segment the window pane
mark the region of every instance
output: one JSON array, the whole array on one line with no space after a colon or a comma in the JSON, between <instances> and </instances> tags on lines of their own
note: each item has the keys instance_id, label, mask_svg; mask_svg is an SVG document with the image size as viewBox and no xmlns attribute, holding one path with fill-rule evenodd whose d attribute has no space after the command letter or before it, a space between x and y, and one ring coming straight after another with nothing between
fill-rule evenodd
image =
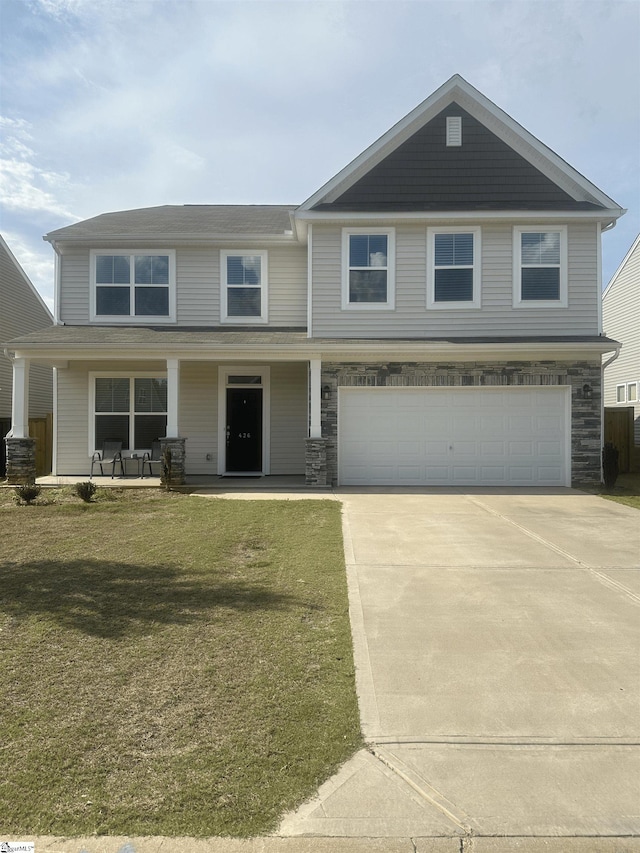
<instances>
[{"instance_id":1,"label":"window pane","mask_svg":"<svg viewBox=\"0 0 640 853\"><path fill-rule=\"evenodd\" d=\"M454 265L473 265L473 234L469 233L463 233L454 235Z\"/></svg>"},{"instance_id":2,"label":"window pane","mask_svg":"<svg viewBox=\"0 0 640 853\"><path fill-rule=\"evenodd\" d=\"M369 238L369 265L373 267L387 266L387 235L371 235Z\"/></svg>"},{"instance_id":3,"label":"window pane","mask_svg":"<svg viewBox=\"0 0 640 853\"><path fill-rule=\"evenodd\" d=\"M169 260L168 256L135 256L135 282L138 284L161 284L168 285L169 281Z\"/></svg>"},{"instance_id":4,"label":"window pane","mask_svg":"<svg viewBox=\"0 0 640 853\"><path fill-rule=\"evenodd\" d=\"M547 263L560 264L560 232L531 232L521 234L521 246L522 252L521 259L523 264L540 264Z\"/></svg>"},{"instance_id":5,"label":"window pane","mask_svg":"<svg viewBox=\"0 0 640 853\"><path fill-rule=\"evenodd\" d=\"M350 235L349 240L349 267L387 267L388 239L386 235Z\"/></svg>"},{"instance_id":6,"label":"window pane","mask_svg":"<svg viewBox=\"0 0 640 853\"><path fill-rule=\"evenodd\" d=\"M616 398L617 402L625 402L626 400L625 385L621 385L616 387Z\"/></svg>"},{"instance_id":7,"label":"window pane","mask_svg":"<svg viewBox=\"0 0 640 853\"><path fill-rule=\"evenodd\" d=\"M169 292L167 287L135 287L135 312L136 316L167 316L169 312Z\"/></svg>"},{"instance_id":8,"label":"window pane","mask_svg":"<svg viewBox=\"0 0 640 853\"><path fill-rule=\"evenodd\" d=\"M137 449L151 449L153 441L160 439L166 435L166 423L167 419L166 415L155 415L136 415L134 422L134 447Z\"/></svg>"},{"instance_id":9,"label":"window pane","mask_svg":"<svg viewBox=\"0 0 640 853\"><path fill-rule=\"evenodd\" d=\"M638 399L638 387L636 383L632 383L627 386L627 400L630 402L636 402Z\"/></svg>"},{"instance_id":10,"label":"window pane","mask_svg":"<svg viewBox=\"0 0 640 853\"><path fill-rule=\"evenodd\" d=\"M473 270L469 269L453 269L439 269L435 271L435 302L452 301L473 301Z\"/></svg>"},{"instance_id":11,"label":"window pane","mask_svg":"<svg viewBox=\"0 0 640 853\"><path fill-rule=\"evenodd\" d=\"M95 420L95 443L97 449L101 449L105 441L121 441L123 449L129 449L129 415L96 415Z\"/></svg>"},{"instance_id":12,"label":"window pane","mask_svg":"<svg viewBox=\"0 0 640 853\"><path fill-rule=\"evenodd\" d=\"M349 286L349 301L352 303L387 303L387 270L378 270L356 271L350 271Z\"/></svg>"},{"instance_id":13,"label":"window pane","mask_svg":"<svg viewBox=\"0 0 640 853\"><path fill-rule=\"evenodd\" d=\"M257 385L262 385L262 379L261 375L229 375L227 381L227 385L248 385L252 384Z\"/></svg>"},{"instance_id":14,"label":"window pane","mask_svg":"<svg viewBox=\"0 0 640 853\"><path fill-rule=\"evenodd\" d=\"M118 256L100 255L96 257L96 283L101 284L113 283L116 284L128 284L130 281L130 269L129 256Z\"/></svg>"},{"instance_id":15,"label":"window pane","mask_svg":"<svg viewBox=\"0 0 640 853\"><path fill-rule=\"evenodd\" d=\"M369 265L368 260L368 236L364 235L350 235L349 239L350 243L349 262L349 266L354 267L364 267Z\"/></svg>"},{"instance_id":16,"label":"window pane","mask_svg":"<svg viewBox=\"0 0 640 853\"><path fill-rule=\"evenodd\" d=\"M257 288L232 287L228 289L228 315L239 317L261 317L261 290Z\"/></svg>"},{"instance_id":17,"label":"window pane","mask_svg":"<svg viewBox=\"0 0 640 853\"><path fill-rule=\"evenodd\" d=\"M435 266L452 265L454 261L454 235L448 234L435 234Z\"/></svg>"},{"instance_id":18,"label":"window pane","mask_svg":"<svg viewBox=\"0 0 640 853\"><path fill-rule=\"evenodd\" d=\"M95 391L95 408L96 412L129 412L129 400L130 382L128 378L96 378Z\"/></svg>"},{"instance_id":19,"label":"window pane","mask_svg":"<svg viewBox=\"0 0 640 853\"><path fill-rule=\"evenodd\" d=\"M99 287L96 288L96 315L130 315L130 287Z\"/></svg>"},{"instance_id":20,"label":"window pane","mask_svg":"<svg viewBox=\"0 0 640 853\"><path fill-rule=\"evenodd\" d=\"M558 300L560 295L560 270L557 268L526 268L522 270L522 300Z\"/></svg>"},{"instance_id":21,"label":"window pane","mask_svg":"<svg viewBox=\"0 0 640 853\"><path fill-rule=\"evenodd\" d=\"M232 285L253 285L258 286L261 282L261 256L229 256L227 259L227 284Z\"/></svg>"},{"instance_id":22,"label":"window pane","mask_svg":"<svg viewBox=\"0 0 640 853\"><path fill-rule=\"evenodd\" d=\"M134 380L135 396L135 411L139 413L142 412L167 412L167 379L145 378L137 378Z\"/></svg>"}]
</instances>

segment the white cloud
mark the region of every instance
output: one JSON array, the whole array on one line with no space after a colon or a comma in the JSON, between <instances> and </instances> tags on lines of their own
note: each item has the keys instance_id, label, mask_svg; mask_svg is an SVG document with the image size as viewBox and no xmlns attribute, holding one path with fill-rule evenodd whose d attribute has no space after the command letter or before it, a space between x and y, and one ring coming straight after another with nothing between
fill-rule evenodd
<instances>
[{"instance_id":1,"label":"white cloud","mask_svg":"<svg viewBox=\"0 0 640 853\"><path fill-rule=\"evenodd\" d=\"M32 245L22 234L12 231L7 231L3 235L8 246L31 282L40 294L52 313L54 309L54 263L52 249L47 246L45 252L42 246L36 243Z\"/></svg>"},{"instance_id":2,"label":"white cloud","mask_svg":"<svg viewBox=\"0 0 640 853\"><path fill-rule=\"evenodd\" d=\"M26 143L32 141L29 123L22 119L14 119L0 116L0 126L4 131L0 145L0 153L5 156L0 157L0 200L7 209L21 211L45 211L67 219L75 219L74 215L68 211L58 198L58 194L68 187L70 179L68 174L42 169L34 162L37 158L36 152Z\"/></svg>"}]
</instances>

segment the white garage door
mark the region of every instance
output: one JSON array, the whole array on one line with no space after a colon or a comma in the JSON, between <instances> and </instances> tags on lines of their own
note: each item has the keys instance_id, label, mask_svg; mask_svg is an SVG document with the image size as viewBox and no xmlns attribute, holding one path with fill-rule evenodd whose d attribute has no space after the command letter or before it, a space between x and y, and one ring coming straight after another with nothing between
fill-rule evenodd
<instances>
[{"instance_id":1,"label":"white garage door","mask_svg":"<svg viewBox=\"0 0 640 853\"><path fill-rule=\"evenodd\" d=\"M345 485L477 485L570 486L570 401L568 388L375 388L340 388L338 418L339 482Z\"/></svg>"}]
</instances>

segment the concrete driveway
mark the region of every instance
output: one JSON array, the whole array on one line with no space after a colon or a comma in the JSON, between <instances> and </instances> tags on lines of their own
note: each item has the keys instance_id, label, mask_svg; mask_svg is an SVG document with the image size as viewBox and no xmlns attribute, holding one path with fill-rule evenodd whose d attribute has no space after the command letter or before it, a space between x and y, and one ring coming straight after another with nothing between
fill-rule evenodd
<instances>
[{"instance_id":1,"label":"concrete driveway","mask_svg":"<svg viewBox=\"0 0 640 853\"><path fill-rule=\"evenodd\" d=\"M616 836L615 850L629 849L640 828L640 512L568 488L529 493L524 490L352 490L336 492L343 505L345 544L362 729L369 748L359 753L319 790L317 797L284 819L280 835L368 836L465 839L487 837Z\"/></svg>"}]
</instances>

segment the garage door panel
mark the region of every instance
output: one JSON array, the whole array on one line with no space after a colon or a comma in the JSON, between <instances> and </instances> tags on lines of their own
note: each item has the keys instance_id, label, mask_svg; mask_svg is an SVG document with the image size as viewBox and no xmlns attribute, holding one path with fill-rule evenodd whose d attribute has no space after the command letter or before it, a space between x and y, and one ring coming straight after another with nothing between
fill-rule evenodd
<instances>
[{"instance_id":1,"label":"garage door panel","mask_svg":"<svg viewBox=\"0 0 640 853\"><path fill-rule=\"evenodd\" d=\"M338 419L339 479L342 484L365 485L449 484L462 485L569 485L568 445L569 413L567 388L536 389L438 388L367 389L340 389Z\"/></svg>"}]
</instances>

